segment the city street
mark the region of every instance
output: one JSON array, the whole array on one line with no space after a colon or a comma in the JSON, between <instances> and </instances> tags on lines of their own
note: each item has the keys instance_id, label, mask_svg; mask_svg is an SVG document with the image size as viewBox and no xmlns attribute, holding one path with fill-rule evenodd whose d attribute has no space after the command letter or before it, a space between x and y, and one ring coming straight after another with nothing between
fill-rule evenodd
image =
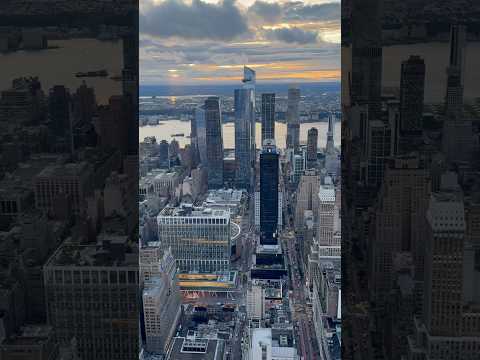
<instances>
[{"instance_id":1,"label":"city street","mask_svg":"<svg viewBox=\"0 0 480 360\"><path fill-rule=\"evenodd\" d=\"M290 296L290 304L292 308L292 316L296 326L299 343L299 348L301 356L306 360L324 359L318 351L318 347L314 330L311 324L312 315L310 310L307 306L307 300L305 292L305 281L301 277L299 271L298 255L295 246L295 236L290 232L286 232L282 239L284 243L287 254L287 259L291 269L290 274L291 282L292 286Z\"/></svg>"}]
</instances>

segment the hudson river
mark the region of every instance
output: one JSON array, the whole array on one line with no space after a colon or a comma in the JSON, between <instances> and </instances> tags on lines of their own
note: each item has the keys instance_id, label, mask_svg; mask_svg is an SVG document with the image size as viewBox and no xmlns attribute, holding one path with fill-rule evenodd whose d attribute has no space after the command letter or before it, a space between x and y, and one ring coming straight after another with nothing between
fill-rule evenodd
<instances>
[{"instance_id":1,"label":"hudson river","mask_svg":"<svg viewBox=\"0 0 480 360\"><path fill-rule=\"evenodd\" d=\"M190 139L186 137L190 135L190 121L170 120L162 122L160 125L152 126L144 126L139 128L139 140L141 141L148 136L155 136L158 142L165 139L169 142L174 138L170 135L183 133L185 137L175 137L181 146L190 143ZM315 127L318 131L318 143L319 147L325 147L328 126L328 122L315 122L311 123L303 123L300 127L300 139L301 143L306 143L308 129ZM223 125L223 140L225 148L234 148L234 123L227 123ZM275 134L277 146L281 148L285 148L286 135L287 129L286 124L277 122L275 128ZM340 146L341 126L341 121L335 123L334 135L336 146ZM256 138L257 148L260 148L261 130L261 123L256 123Z\"/></svg>"}]
</instances>

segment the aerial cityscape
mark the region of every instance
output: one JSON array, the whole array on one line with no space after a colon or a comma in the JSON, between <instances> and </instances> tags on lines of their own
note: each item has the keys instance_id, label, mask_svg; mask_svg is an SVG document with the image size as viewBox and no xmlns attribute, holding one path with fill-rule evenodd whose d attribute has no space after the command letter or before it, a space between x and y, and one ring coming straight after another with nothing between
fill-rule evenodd
<instances>
[{"instance_id":1,"label":"aerial cityscape","mask_svg":"<svg viewBox=\"0 0 480 360\"><path fill-rule=\"evenodd\" d=\"M137 32L130 20L139 16L132 1L119 2L114 10L99 6L97 1L83 1L77 5L70 1L52 3L5 1L2 5L0 39L0 127L0 355L1 359L107 360L112 359L130 360L138 357L139 349L138 325L138 207L136 199L138 183L138 124L136 117L138 79ZM6 16L8 9L15 11L15 16ZM87 14L91 23L81 23ZM58 25L60 19L69 25Z\"/></svg>"},{"instance_id":2,"label":"aerial cityscape","mask_svg":"<svg viewBox=\"0 0 480 360\"><path fill-rule=\"evenodd\" d=\"M140 74L139 126L140 278L142 296L141 333L141 359L241 360L272 359L341 359L341 257L340 208L341 192L340 149L341 117L339 76L335 76L340 63L339 42L332 33L339 32L340 17L332 18L331 11L339 8L339 3L321 4L248 2L235 3L223 2L208 4L177 5L193 17L204 16L216 22L218 12L235 18L249 27L248 39L239 39L218 25L219 34L212 34L200 24L195 35L180 27L154 26L153 20L169 21L162 11L174 11L166 4L146 4L144 33L141 29ZM198 54L206 43L230 54L224 58ZM327 26L333 39L330 43L320 37ZM176 56L155 58L159 48ZM271 49L275 49L275 60L268 59Z\"/></svg>"},{"instance_id":3,"label":"aerial cityscape","mask_svg":"<svg viewBox=\"0 0 480 360\"><path fill-rule=\"evenodd\" d=\"M0 9L0 360L480 360L480 87L480 2L470 0L3 0Z\"/></svg>"}]
</instances>

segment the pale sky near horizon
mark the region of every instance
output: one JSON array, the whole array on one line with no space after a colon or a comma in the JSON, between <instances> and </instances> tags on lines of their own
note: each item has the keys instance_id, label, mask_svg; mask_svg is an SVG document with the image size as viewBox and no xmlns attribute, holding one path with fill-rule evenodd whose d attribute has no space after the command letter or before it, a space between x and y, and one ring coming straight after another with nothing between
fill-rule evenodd
<instances>
[{"instance_id":1,"label":"pale sky near horizon","mask_svg":"<svg viewBox=\"0 0 480 360\"><path fill-rule=\"evenodd\" d=\"M173 85L227 83L237 83L241 78L243 65L248 65L256 71L258 82L296 82L340 81L340 2L335 0L274 1L267 0L140 0L140 84L168 84Z\"/></svg>"}]
</instances>

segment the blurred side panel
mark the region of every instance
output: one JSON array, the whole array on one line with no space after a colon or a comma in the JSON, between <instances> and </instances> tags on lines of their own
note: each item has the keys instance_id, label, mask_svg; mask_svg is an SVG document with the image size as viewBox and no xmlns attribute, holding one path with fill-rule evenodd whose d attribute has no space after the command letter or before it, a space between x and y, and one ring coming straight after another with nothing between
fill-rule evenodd
<instances>
[{"instance_id":1,"label":"blurred side panel","mask_svg":"<svg viewBox=\"0 0 480 360\"><path fill-rule=\"evenodd\" d=\"M138 2L134 0L74 1L4 0L0 8L0 321L0 359L138 359L138 208L137 197L138 175Z\"/></svg>"},{"instance_id":2,"label":"blurred side panel","mask_svg":"<svg viewBox=\"0 0 480 360\"><path fill-rule=\"evenodd\" d=\"M350 0L342 2L342 104L344 121L342 131L342 271L343 359L393 359L397 360L476 359L480 350L480 298L478 290L480 282L479 173L479 156L480 77L475 65L480 59L478 10L480 4L469 0L457 1L455 5L441 1Z\"/></svg>"}]
</instances>

